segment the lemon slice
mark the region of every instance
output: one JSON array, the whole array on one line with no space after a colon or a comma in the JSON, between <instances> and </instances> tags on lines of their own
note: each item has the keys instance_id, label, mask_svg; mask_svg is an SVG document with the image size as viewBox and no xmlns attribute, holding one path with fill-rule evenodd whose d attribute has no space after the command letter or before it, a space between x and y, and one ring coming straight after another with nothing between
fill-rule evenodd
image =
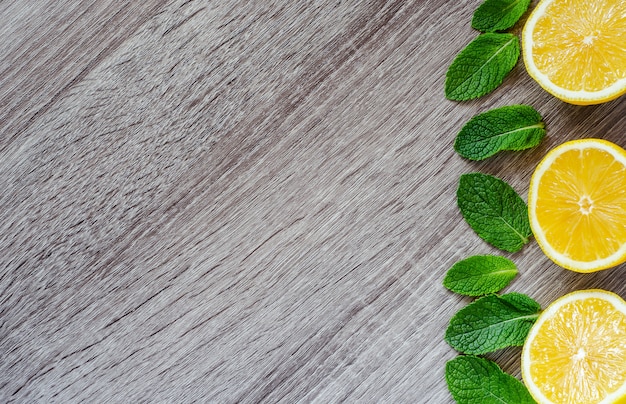
<instances>
[{"instance_id":1,"label":"lemon slice","mask_svg":"<svg viewBox=\"0 0 626 404\"><path fill-rule=\"evenodd\" d=\"M584 290L568 294L553 302L539 317L529 332L522 351L522 377L531 394L538 403L573 404L626 403L626 303L618 295L602 290Z\"/></svg>"},{"instance_id":2,"label":"lemon slice","mask_svg":"<svg viewBox=\"0 0 626 404\"><path fill-rule=\"evenodd\" d=\"M613 99L626 92L626 2L622 0L543 0L538 4L529 17L522 32L522 46L524 63L529 74L546 90L558 98L569 103L585 105L605 102Z\"/></svg>"},{"instance_id":3,"label":"lemon slice","mask_svg":"<svg viewBox=\"0 0 626 404\"><path fill-rule=\"evenodd\" d=\"M538 165L531 179L528 200L530 225L537 242L545 254L558 265L579 272L592 272L618 265L626 260L626 151L613 143L598 139L584 139L564 143L549 152Z\"/></svg>"}]
</instances>

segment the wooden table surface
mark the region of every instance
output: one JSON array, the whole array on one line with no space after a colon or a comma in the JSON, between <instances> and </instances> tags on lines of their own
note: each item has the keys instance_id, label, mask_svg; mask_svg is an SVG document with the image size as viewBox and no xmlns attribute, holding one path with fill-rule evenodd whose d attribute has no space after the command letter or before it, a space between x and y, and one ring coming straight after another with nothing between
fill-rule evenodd
<instances>
[{"instance_id":1,"label":"wooden table surface","mask_svg":"<svg viewBox=\"0 0 626 404\"><path fill-rule=\"evenodd\" d=\"M517 254L501 253L480 240L462 219L454 199L460 174L479 170L505 179L526 199L529 179L536 164L549 149L568 139L597 136L626 146L626 97L600 106L582 107L561 103L538 87L520 62L500 88L484 98L459 104L443 97L444 73L456 53L478 34L470 26L471 14L481 0L449 1L440 0L268 1L148 0L128 2L109 0L4 0L0 8L0 402L217 402L271 402L452 403L444 381L444 364L457 354L442 340L450 316L469 301L442 288L443 274L455 262L474 254L500 253L516 262L521 273L506 290L528 293L544 306L565 292L585 288L605 288L626 296L625 266L586 276L558 268L543 255L534 241ZM489 108L520 103L532 104L544 117L549 134L539 147L525 152L507 153L477 164L463 159L451 148L458 129L472 116ZM508 371L519 376L519 348L488 355Z\"/></svg>"}]
</instances>

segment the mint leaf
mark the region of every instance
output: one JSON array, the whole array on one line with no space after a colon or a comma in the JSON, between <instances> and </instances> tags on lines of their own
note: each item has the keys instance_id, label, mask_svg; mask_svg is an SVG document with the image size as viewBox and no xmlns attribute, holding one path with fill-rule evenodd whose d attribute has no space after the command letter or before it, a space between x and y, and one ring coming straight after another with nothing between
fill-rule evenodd
<instances>
[{"instance_id":1,"label":"mint leaf","mask_svg":"<svg viewBox=\"0 0 626 404\"><path fill-rule=\"evenodd\" d=\"M516 378L503 372L497 364L489 360L473 356L460 356L446 363L446 380L448 388L456 402L460 404L531 404L535 403L525 386Z\"/></svg>"},{"instance_id":2,"label":"mint leaf","mask_svg":"<svg viewBox=\"0 0 626 404\"><path fill-rule=\"evenodd\" d=\"M505 30L513 26L526 11L530 4L531 0L485 0L478 8L475 12L471 24L473 28L483 32L491 32Z\"/></svg>"},{"instance_id":3,"label":"mint leaf","mask_svg":"<svg viewBox=\"0 0 626 404\"><path fill-rule=\"evenodd\" d=\"M489 295L478 299L456 313L452 318L445 334L445 339L452 347L461 352L469 354L482 354L495 351L506 347L523 345L525 339L531 327L539 315L541 309L540 305L528 296L516 292L504 295Z\"/></svg>"},{"instance_id":4,"label":"mint leaf","mask_svg":"<svg viewBox=\"0 0 626 404\"><path fill-rule=\"evenodd\" d=\"M459 186L457 190L457 202L463 216L467 222L477 234L487 242L498 248L510 252L519 251L528 241L532 233L529 222L526 204L511 186L496 177L479 173L464 174L460 177Z\"/></svg>"},{"instance_id":5,"label":"mint leaf","mask_svg":"<svg viewBox=\"0 0 626 404\"><path fill-rule=\"evenodd\" d=\"M479 256L473 256L454 264L448 271L443 281L443 285L450 290L463 295L472 296L479 296L497 292L509 284L512 279L516 276L518 272L514 263L506 258L492 255L483 255Z\"/></svg>"},{"instance_id":6,"label":"mint leaf","mask_svg":"<svg viewBox=\"0 0 626 404\"><path fill-rule=\"evenodd\" d=\"M539 144L546 134L541 115L532 107L525 105L512 105L491 110L473 117L462 128L455 141L454 148L461 156L473 160L482 160L495 155L498 151L509 150L517 151L530 148Z\"/></svg>"},{"instance_id":7,"label":"mint leaf","mask_svg":"<svg viewBox=\"0 0 626 404\"><path fill-rule=\"evenodd\" d=\"M514 34L487 33L478 36L457 55L446 73L445 92L446 97L451 100L464 101L482 96L496 89L516 64L520 54L519 40Z\"/></svg>"}]
</instances>

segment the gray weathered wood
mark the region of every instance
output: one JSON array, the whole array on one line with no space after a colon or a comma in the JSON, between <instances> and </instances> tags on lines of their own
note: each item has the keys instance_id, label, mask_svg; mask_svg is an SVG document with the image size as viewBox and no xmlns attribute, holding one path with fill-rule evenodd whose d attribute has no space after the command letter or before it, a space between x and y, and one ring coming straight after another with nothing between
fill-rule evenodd
<instances>
[{"instance_id":1,"label":"gray weathered wood","mask_svg":"<svg viewBox=\"0 0 626 404\"><path fill-rule=\"evenodd\" d=\"M471 232L456 208L455 191L459 175L473 170L498 175L524 195L534 166L549 148L568 139L595 136L626 145L624 99L591 108L563 104L542 91L519 64L501 88L489 96L464 104L443 99L444 72L454 56L476 33L468 24L479 1L258 1L150 0L141 2L17 0L0 4L0 402L397 402L451 403L443 378L444 363L456 354L442 339L449 317L467 302L440 286L445 271L456 261L476 253L497 253ZM482 163L468 163L453 152L452 142L461 125L479 111L515 103L531 103L545 116L549 137L535 150L501 155ZM586 276L556 268L533 243L511 256L522 272L508 289L528 293L544 304L573 289L601 287L626 295L623 267ZM492 355L505 369L519 375L519 349Z\"/></svg>"}]
</instances>

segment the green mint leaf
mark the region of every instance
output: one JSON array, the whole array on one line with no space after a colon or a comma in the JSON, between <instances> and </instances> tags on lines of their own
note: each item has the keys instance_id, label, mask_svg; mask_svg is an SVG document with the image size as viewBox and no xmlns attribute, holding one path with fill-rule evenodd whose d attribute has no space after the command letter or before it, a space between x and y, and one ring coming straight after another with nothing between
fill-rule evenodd
<instances>
[{"instance_id":1,"label":"green mint leaf","mask_svg":"<svg viewBox=\"0 0 626 404\"><path fill-rule=\"evenodd\" d=\"M472 229L485 241L500 249L510 252L519 251L528 241L532 233L529 222L526 204L510 185L494 176L478 173L463 174L460 179L457 191L457 202L463 216Z\"/></svg>"},{"instance_id":2,"label":"green mint leaf","mask_svg":"<svg viewBox=\"0 0 626 404\"><path fill-rule=\"evenodd\" d=\"M461 156L473 160L482 160L492 156L501 151L508 150L517 151L527 149L539 145L546 133L541 115L532 107L525 105L512 105L491 110L473 117L462 128L455 141L454 148Z\"/></svg>"},{"instance_id":3,"label":"green mint leaf","mask_svg":"<svg viewBox=\"0 0 626 404\"><path fill-rule=\"evenodd\" d=\"M478 8L475 12L471 24L473 28L483 32L492 32L505 30L513 26L527 10L530 4L531 0L485 0Z\"/></svg>"},{"instance_id":4,"label":"green mint leaf","mask_svg":"<svg viewBox=\"0 0 626 404\"><path fill-rule=\"evenodd\" d=\"M462 101L480 97L496 89L516 64L520 54L520 49L518 37L512 34L488 33L478 36L457 55L446 73L445 92L446 97L451 100Z\"/></svg>"},{"instance_id":5,"label":"green mint leaf","mask_svg":"<svg viewBox=\"0 0 626 404\"><path fill-rule=\"evenodd\" d=\"M495 351L506 347L523 345L525 339L531 327L539 315L541 309L540 305L528 296L516 292L504 295L489 295L480 298L457 312L452 318L445 334L445 339L447 343L458 351L468 354L482 354Z\"/></svg>"},{"instance_id":6,"label":"green mint leaf","mask_svg":"<svg viewBox=\"0 0 626 404\"><path fill-rule=\"evenodd\" d=\"M516 276L518 272L514 263L506 258L492 255L480 255L470 257L454 264L448 271L443 281L443 285L450 290L463 295L472 296L480 296L497 292L509 284L512 279Z\"/></svg>"},{"instance_id":7,"label":"green mint leaf","mask_svg":"<svg viewBox=\"0 0 626 404\"><path fill-rule=\"evenodd\" d=\"M445 375L448 388L456 402L460 404L534 404L535 402L524 385L516 378L502 371L500 367L492 361L474 356L460 356L447 362Z\"/></svg>"}]
</instances>

